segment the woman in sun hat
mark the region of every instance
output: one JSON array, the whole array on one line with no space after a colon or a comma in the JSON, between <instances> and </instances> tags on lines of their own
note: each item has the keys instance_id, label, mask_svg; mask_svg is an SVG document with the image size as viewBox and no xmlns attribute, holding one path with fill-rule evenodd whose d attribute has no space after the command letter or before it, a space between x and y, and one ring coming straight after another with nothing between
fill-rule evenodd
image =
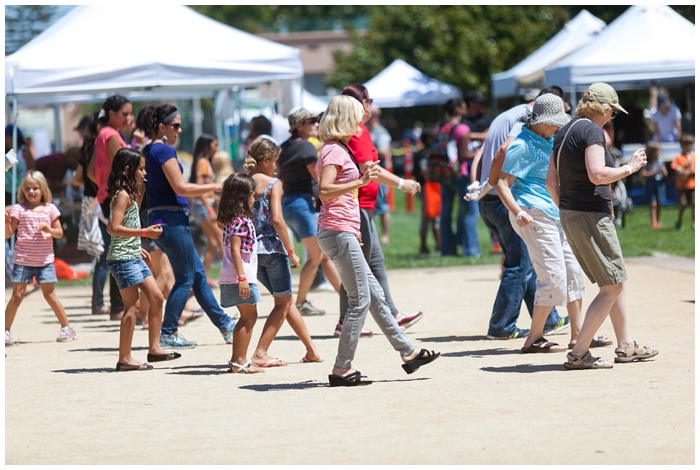
<instances>
[{"instance_id":1,"label":"woman in sun hat","mask_svg":"<svg viewBox=\"0 0 700 470\"><path fill-rule=\"evenodd\" d=\"M585 291L585 280L584 275L566 240L559 219L559 211L547 190L546 177L555 133L570 120L561 97L548 92L535 99L532 112L523 119L524 125L521 132L508 147L502 171L496 187L503 204L508 209L511 226L525 243L535 271L537 280L531 328L522 348L522 353L545 353L565 350L556 343L548 341L543 337L546 320L553 306L566 305L571 323L571 344L576 343L582 322L581 306Z\"/></svg>"},{"instance_id":2,"label":"woman in sun hat","mask_svg":"<svg viewBox=\"0 0 700 470\"><path fill-rule=\"evenodd\" d=\"M602 127L619 112L627 113L619 103L618 96L614 89L606 83L592 83L584 94L576 110L577 117L561 128L555 139L547 176L547 187L554 201L559 206L561 223L573 253L591 282L598 284L600 291L587 310L577 342L568 356L564 368L571 369L612 368L613 364L590 355L589 348L595 333L609 314L617 340L615 363L635 362L655 356L659 352L652 347L640 346L632 338L627 325L624 281L628 278L613 218L611 184L637 171L646 165L645 149L638 149L627 164L616 169L612 156L607 149Z\"/></svg>"}]
</instances>

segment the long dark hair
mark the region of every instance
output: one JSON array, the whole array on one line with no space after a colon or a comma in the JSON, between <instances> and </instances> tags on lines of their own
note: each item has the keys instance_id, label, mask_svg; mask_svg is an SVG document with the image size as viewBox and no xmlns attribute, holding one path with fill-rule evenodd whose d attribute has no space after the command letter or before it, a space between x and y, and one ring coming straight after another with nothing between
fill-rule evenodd
<instances>
[{"instance_id":1,"label":"long dark hair","mask_svg":"<svg viewBox=\"0 0 700 470\"><path fill-rule=\"evenodd\" d=\"M247 206L250 194L255 191L256 184L250 175L237 173L231 175L224 181L223 185L222 194L218 210L217 221L226 224L230 222L237 216L241 216L252 217L251 207Z\"/></svg>"},{"instance_id":2,"label":"long dark hair","mask_svg":"<svg viewBox=\"0 0 700 470\"><path fill-rule=\"evenodd\" d=\"M194 147L193 156L189 181L191 183L196 183L196 169L199 160L203 158L210 160L212 156L211 151L211 143L218 140L216 136L209 134L202 134L197 140Z\"/></svg>"},{"instance_id":3,"label":"long dark hair","mask_svg":"<svg viewBox=\"0 0 700 470\"><path fill-rule=\"evenodd\" d=\"M108 187L107 191L110 197L114 197L118 190L125 190L133 201L138 199L138 186L135 175L140 165L141 155L139 151L129 148L120 148L116 153L112 163L112 167L108 179Z\"/></svg>"},{"instance_id":4,"label":"long dark hair","mask_svg":"<svg viewBox=\"0 0 700 470\"><path fill-rule=\"evenodd\" d=\"M461 98L452 98L445 103L442 107L446 114L451 117L458 115L457 108L461 106L461 104L465 101Z\"/></svg>"},{"instance_id":5,"label":"long dark hair","mask_svg":"<svg viewBox=\"0 0 700 470\"><path fill-rule=\"evenodd\" d=\"M124 105L131 102L123 96L119 95L113 95L108 98L103 104L101 110L98 115L98 120L100 124L105 125L109 122L110 116L109 111L118 112Z\"/></svg>"},{"instance_id":6,"label":"long dark hair","mask_svg":"<svg viewBox=\"0 0 700 470\"><path fill-rule=\"evenodd\" d=\"M175 106L168 104L163 104L159 105L149 105L140 110L136 119L136 128L144 132L145 135L151 139L155 139L158 133L159 125L167 123L165 119L172 114L177 112L177 108Z\"/></svg>"}]
</instances>

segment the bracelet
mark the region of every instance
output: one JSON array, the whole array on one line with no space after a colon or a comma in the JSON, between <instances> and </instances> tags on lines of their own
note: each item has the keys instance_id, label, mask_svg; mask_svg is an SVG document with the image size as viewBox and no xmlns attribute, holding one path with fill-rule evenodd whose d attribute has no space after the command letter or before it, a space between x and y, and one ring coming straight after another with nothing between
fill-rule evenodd
<instances>
[{"instance_id":1,"label":"bracelet","mask_svg":"<svg viewBox=\"0 0 700 470\"><path fill-rule=\"evenodd\" d=\"M398 189L401 189L403 187L405 180L403 178L399 178Z\"/></svg>"},{"instance_id":2,"label":"bracelet","mask_svg":"<svg viewBox=\"0 0 700 470\"><path fill-rule=\"evenodd\" d=\"M633 173L631 167L628 165L626 164L621 167L625 170L627 176L631 175Z\"/></svg>"},{"instance_id":3,"label":"bracelet","mask_svg":"<svg viewBox=\"0 0 700 470\"><path fill-rule=\"evenodd\" d=\"M146 229L142 229L141 233L141 237L144 238L148 237L147 236L147 231Z\"/></svg>"},{"instance_id":4,"label":"bracelet","mask_svg":"<svg viewBox=\"0 0 700 470\"><path fill-rule=\"evenodd\" d=\"M527 214L526 211L520 211L516 216L516 220L518 220L522 215L526 215Z\"/></svg>"},{"instance_id":5,"label":"bracelet","mask_svg":"<svg viewBox=\"0 0 700 470\"><path fill-rule=\"evenodd\" d=\"M215 210L212 208L210 208L206 211L211 214L211 213L215 213Z\"/></svg>"},{"instance_id":6,"label":"bracelet","mask_svg":"<svg viewBox=\"0 0 700 470\"><path fill-rule=\"evenodd\" d=\"M247 279L248 278L244 275L242 276L238 276L238 282L246 281Z\"/></svg>"},{"instance_id":7,"label":"bracelet","mask_svg":"<svg viewBox=\"0 0 700 470\"><path fill-rule=\"evenodd\" d=\"M287 251L287 254L290 255L294 253L294 249L291 249Z\"/></svg>"},{"instance_id":8,"label":"bracelet","mask_svg":"<svg viewBox=\"0 0 700 470\"><path fill-rule=\"evenodd\" d=\"M5 225L10 225L11 224L11 220L9 220L5 222Z\"/></svg>"}]
</instances>

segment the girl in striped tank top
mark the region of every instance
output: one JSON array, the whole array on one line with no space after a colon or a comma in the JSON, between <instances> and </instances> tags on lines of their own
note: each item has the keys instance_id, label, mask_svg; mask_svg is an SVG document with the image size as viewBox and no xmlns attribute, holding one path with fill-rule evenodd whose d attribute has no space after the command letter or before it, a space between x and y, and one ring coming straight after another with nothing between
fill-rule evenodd
<instances>
[{"instance_id":1,"label":"girl in striped tank top","mask_svg":"<svg viewBox=\"0 0 700 470\"><path fill-rule=\"evenodd\" d=\"M64 307L58 298L54 286L57 279L54 264L53 238L59 239L63 237L63 230L59 219L60 213L52 202L52 196L46 179L41 172L31 170L21 182L17 197L18 203L5 212L5 238L9 238L16 232L14 251L15 262L12 274L13 289L11 298L6 307L5 316L6 347L14 344L10 330L18 309L25 296L27 284L36 279L46 300L61 324L61 329L57 338L57 342L67 342L76 339L76 332L69 324Z\"/></svg>"},{"instance_id":2,"label":"girl in striped tank top","mask_svg":"<svg viewBox=\"0 0 700 470\"><path fill-rule=\"evenodd\" d=\"M163 295L146 263L150 261L150 254L141 248L141 237L158 238L163 231L159 223L141 230L138 203L138 188L144 180L146 175L144 159L136 149L122 148L116 153L108 180L108 194L112 198L110 215L107 230L112 237L107 256L107 267L118 284L125 308L120 327L119 358L116 367L117 371L151 370L153 366L148 363L140 363L131 357L131 347L135 323L138 312L139 287L149 301L149 351L146 358L150 362L166 361L180 358L180 354L175 352L169 353L160 347L159 334L162 318Z\"/></svg>"}]
</instances>

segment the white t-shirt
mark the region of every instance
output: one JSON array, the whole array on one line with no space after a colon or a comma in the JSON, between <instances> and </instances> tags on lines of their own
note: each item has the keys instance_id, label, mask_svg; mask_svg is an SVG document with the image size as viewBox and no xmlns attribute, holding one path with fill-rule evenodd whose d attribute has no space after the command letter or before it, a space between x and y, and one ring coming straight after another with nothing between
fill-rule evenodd
<instances>
[{"instance_id":1,"label":"white t-shirt","mask_svg":"<svg viewBox=\"0 0 700 470\"><path fill-rule=\"evenodd\" d=\"M656 123L658 127L661 140L661 142L677 142L679 137L676 123L681 120L681 114L679 108L672 104L669 111L665 116L658 108L653 112L651 118L652 123ZM654 140L658 142L656 134L654 136Z\"/></svg>"}]
</instances>

